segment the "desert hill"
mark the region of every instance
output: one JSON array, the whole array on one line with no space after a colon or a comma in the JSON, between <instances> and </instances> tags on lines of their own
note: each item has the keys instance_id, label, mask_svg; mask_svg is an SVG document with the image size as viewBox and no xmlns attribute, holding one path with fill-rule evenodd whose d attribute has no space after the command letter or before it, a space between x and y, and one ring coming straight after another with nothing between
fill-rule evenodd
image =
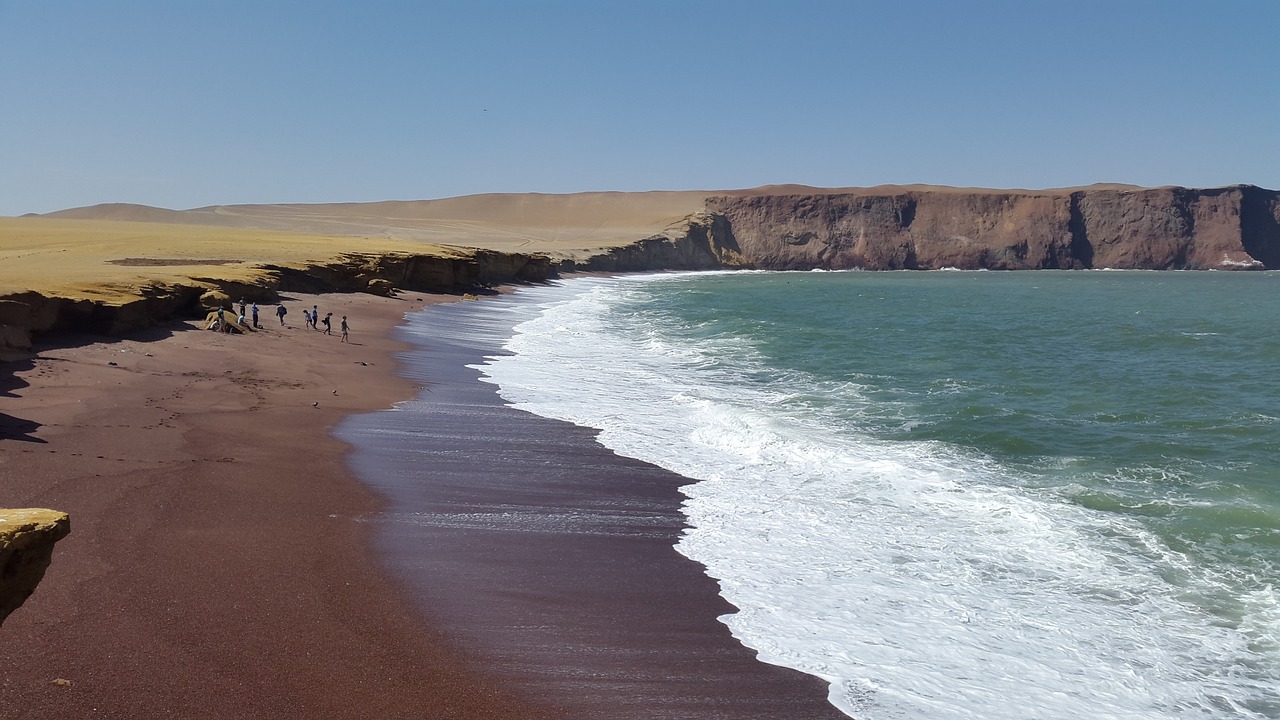
<instances>
[{"instance_id":1,"label":"desert hill","mask_svg":"<svg viewBox=\"0 0 1280 720\"><path fill-rule=\"evenodd\" d=\"M40 216L45 218L163 223L261 229L329 235L350 235L424 242L503 251L536 251L577 259L610 247L624 245L659 233L701 209L708 192L657 192L638 193L518 194L483 194L435 200L354 203L305 204L221 205L179 211L135 205L108 204L64 210Z\"/></svg>"}]
</instances>

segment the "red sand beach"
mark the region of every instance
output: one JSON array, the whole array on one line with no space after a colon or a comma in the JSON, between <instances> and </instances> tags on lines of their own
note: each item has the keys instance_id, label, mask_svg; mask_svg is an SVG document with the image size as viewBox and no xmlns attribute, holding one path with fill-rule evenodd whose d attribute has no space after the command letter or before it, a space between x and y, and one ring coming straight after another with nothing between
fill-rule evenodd
<instances>
[{"instance_id":1,"label":"red sand beach","mask_svg":"<svg viewBox=\"0 0 1280 720\"><path fill-rule=\"evenodd\" d=\"M566 702L562 691L588 692L576 679L558 678L541 656L480 637L443 606L465 601L459 587L424 593L423 578L392 577L374 550L375 519L388 502L354 479L343 456L349 448L329 434L342 417L385 408L416 393L415 384L395 374L395 354L406 348L392 336L404 313L447 297L405 293L394 300L364 295L290 296L287 328L279 325L272 306L261 307L263 331L243 336L207 332L195 322L179 323L127 339L51 338L34 360L10 365L0 377L0 507L51 507L71 513L72 535L60 542L41 587L0 629L0 717L437 718L612 717L609 684L593 686L590 703ZM642 717L836 717L820 680L756 662L713 618L730 609L692 563L677 558L666 542L647 542L637 566L676 568L650 578L654 586L672 585L663 598L678 598L681 621L663 634L642 633L686 665L672 685L653 675L640 678L616 698ZM301 309L312 304L351 322L351 344L303 327ZM660 608L632 614L614 598L597 603L606 625L673 616ZM673 516L679 479L659 478L662 513ZM585 435L565 429L598 469L608 451L581 448ZM680 697L678 714L657 713L651 698ZM652 473L627 460L617 467L638 477ZM593 670L602 676L619 671L612 657ZM632 692L647 685L648 700Z\"/></svg>"},{"instance_id":2,"label":"red sand beach","mask_svg":"<svg viewBox=\"0 0 1280 720\"><path fill-rule=\"evenodd\" d=\"M500 689L415 615L400 590L370 562L362 516L377 509L380 500L349 476L343 463L344 445L329 437L328 429L345 414L382 408L413 393L413 386L393 373L393 354L402 347L389 338L405 312L440 298L408 294L392 301L365 295L296 296L282 329L271 307L261 307L264 331L241 337L199 330L197 322L182 323L133 339L65 338L4 377L0 468L0 506L52 507L71 513L73 533L55 549L53 563L35 594L0 626L0 717L383 718L392 717L510 718L553 717ZM312 304L350 318L353 343L303 328L301 309Z\"/></svg>"}]
</instances>

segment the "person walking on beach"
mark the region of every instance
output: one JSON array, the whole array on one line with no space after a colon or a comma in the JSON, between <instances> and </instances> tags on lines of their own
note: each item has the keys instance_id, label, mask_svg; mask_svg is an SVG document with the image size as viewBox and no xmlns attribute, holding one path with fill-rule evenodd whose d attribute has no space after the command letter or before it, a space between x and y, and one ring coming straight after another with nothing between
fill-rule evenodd
<instances>
[{"instance_id":1,"label":"person walking on beach","mask_svg":"<svg viewBox=\"0 0 1280 720\"><path fill-rule=\"evenodd\" d=\"M340 325L341 333L341 342L349 342L348 332L349 328L348 322L346 316L342 316Z\"/></svg>"},{"instance_id":2,"label":"person walking on beach","mask_svg":"<svg viewBox=\"0 0 1280 720\"><path fill-rule=\"evenodd\" d=\"M242 297L239 303L239 315L243 317L246 315L246 300Z\"/></svg>"},{"instance_id":3,"label":"person walking on beach","mask_svg":"<svg viewBox=\"0 0 1280 720\"><path fill-rule=\"evenodd\" d=\"M254 328L260 328L259 321L259 309L255 302L251 306L252 319L252 323Z\"/></svg>"},{"instance_id":4,"label":"person walking on beach","mask_svg":"<svg viewBox=\"0 0 1280 720\"><path fill-rule=\"evenodd\" d=\"M318 306L313 304L312 313L312 328L318 331L317 323L319 323L321 318L318 313Z\"/></svg>"},{"instance_id":5,"label":"person walking on beach","mask_svg":"<svg viewBox=\"0 0 1280 720\"><path fill-rule=\"evenodd\" d=\"M285 325L285 315L288 313L285 307L282 303L280 303L276 312L279 318L281 327Z\"/></svg>"},{"instance_id":6,"label":"person walking on beach","mask_svg":"<svg viewBox=\"0 0 1280 720\"><path fill-rule=\"evenodd\" d=\"M304 325L308 327L308 328L312 326L313 320L309 310L304 307L303 313L304 315Z\"/></svg>"},{"instance_id":7,"label":"person walking on beach","mask_svg":"<svg viewBox=\"0 0 1280 720\"><path fill-rule=\"evenodd\" d=\"M324 334L331 335L331 319L332 313L328 313L323 319L323 324L325 325L325 329Z\"/></svg>"}]
</instances>

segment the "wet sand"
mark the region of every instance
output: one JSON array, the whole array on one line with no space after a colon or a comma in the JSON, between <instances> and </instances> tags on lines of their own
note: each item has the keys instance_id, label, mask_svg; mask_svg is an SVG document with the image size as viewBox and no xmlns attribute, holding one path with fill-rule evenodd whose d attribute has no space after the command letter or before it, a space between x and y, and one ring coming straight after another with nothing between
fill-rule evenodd
<instances>
[{"instance_id":1,"label":"wet sand","mask_svg":"<svg viewBox=\"0 0 1280 720\"><path fill-rule=\"evenodd\" d=\"M451 635L490 658L490 667L520 690L565 708L567 717L658 719L691 718L845 718L826 701L827 684L816 677L761 663L716 618L734 610L700 566L673 549L684 526L679 488L691 480L649 464L617 455L596 442L594 431L509 408L471 366L501 348L458 328L486 328L492 315L484 302L434 307L414 319L406 338L424 344L402 361L405 372L427 382L427 393L394 411L351 418L340 426L339 435L356 445L350 459L357 473L391 501L377 517L376 547L422 608L441 620Z\"/></svg>"}]
</instances>

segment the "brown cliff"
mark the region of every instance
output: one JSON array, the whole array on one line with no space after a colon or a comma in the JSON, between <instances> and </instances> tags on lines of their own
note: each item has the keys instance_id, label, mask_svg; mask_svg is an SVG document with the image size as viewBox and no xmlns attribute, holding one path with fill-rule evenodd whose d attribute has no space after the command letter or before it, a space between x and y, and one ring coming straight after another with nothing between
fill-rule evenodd
<instances>
[{"instance_id":1,"label":"brown cliff","mask_svg":"<svg viewBox=\"0 0 1280 720\"><path fill-rule=\"evenodd\" d=\"M1039 191L1003 191L938 188L888 188L785 195L741 193L708 198L707 210L724 219L732 236L720 241L735 246L753 267L768 269L1067 269L1090 268L1141 269L1249 269L1280 268L1280 201L1276 192L1250 186L1207 189L1100 187Z\"/></svg>"},{"instance_id":2,"label":"brown cliff","mask_svg":"<svg viewBox=\"0 0 1280 720\"><path fill-rule=\"evenodd\" d=\"M741 254L725 216L701 212L691 216L661 233L621 247L611 248L582 260L563 259L560 268L566 271L636 272L664 270L703 270L752 267L752 262Z\"/></svg>"}]
</instances>

